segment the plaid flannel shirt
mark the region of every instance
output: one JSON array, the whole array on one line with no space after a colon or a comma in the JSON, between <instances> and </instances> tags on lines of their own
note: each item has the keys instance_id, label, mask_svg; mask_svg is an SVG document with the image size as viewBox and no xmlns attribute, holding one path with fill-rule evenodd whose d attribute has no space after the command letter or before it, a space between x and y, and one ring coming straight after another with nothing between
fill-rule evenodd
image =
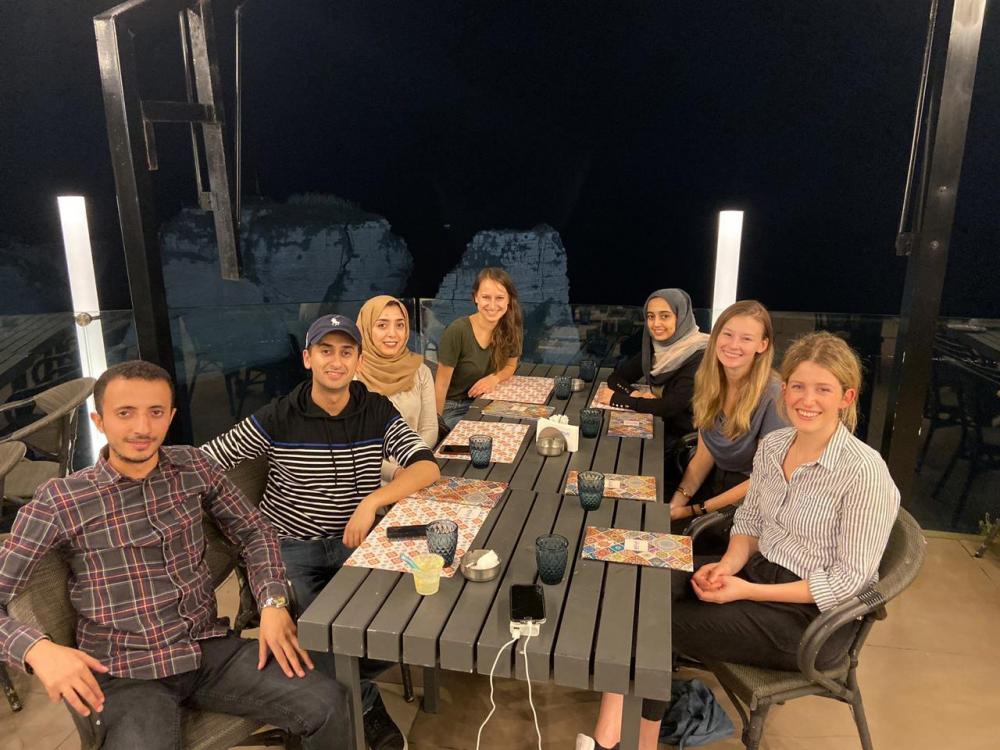
<instances>
[{"instance_id":1,"label":"plaid flannel shirt","mask_svg":"<svg viewBox=\"0 0 1000 750\"><path fill-rule=\"evenodd\" d=\"M218 618L210 572L205 557L202 515L207 513L231 542L240 545L249 570L252 590L259 603L272 596L288 596L276 534L259 511L248 503L214 460L194 447L161 447L158 466L142 481L120 475L103 456L95 466L44 484L18 514L9 538L0 547L0 659L26 669L25 654L44 634L9 617L6 606L27 581L39 560L53 548L65 555L71 570L68 593L77 615L77 646L109 668L111 675L149 680L198 669L201 653L197 641L227 634L226 622Z\"/></svg>"}]
</instances>

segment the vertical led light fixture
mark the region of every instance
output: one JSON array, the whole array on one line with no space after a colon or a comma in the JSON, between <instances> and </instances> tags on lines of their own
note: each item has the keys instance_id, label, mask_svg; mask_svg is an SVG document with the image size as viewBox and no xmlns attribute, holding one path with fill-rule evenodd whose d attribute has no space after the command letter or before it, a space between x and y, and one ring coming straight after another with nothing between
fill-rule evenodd
<instances>
[{"instance_id":1,"label":"vertical led light fixture","mask_svg":"<svg viewBox=\"0 0 1000 750\"><path fill-rule=\"evenodd\" d=\"M97 377L107 369L106 355L102 326L99 316L99 304L86 209L85 199L81 196L59 196L57 199L64 243L73 309L76 320L76 334L82 374L86 377ZM95 463L104 442L103 437L88 417L91 449ZM94 401L92 396L87 402L88 412L95 411Z\"/></svg>"},{"instance_id":2,"label":"vertical led light fixture","mask_svg":"<svg viewBox=\"0 0 1000 750\"><path fill-rule=\"evenodd\" d=\"M712 321L713 325L723 310L736 301L739 269L742 229L744 212L740 210L725 210L719 212L715 273L712 306Z\"/></svg>"}]
</instances>

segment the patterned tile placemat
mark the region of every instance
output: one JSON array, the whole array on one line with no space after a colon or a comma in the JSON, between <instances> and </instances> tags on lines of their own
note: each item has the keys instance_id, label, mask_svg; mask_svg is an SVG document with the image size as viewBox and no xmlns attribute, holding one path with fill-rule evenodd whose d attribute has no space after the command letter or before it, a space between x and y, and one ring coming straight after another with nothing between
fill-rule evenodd
<instances>
[{"instance_id":1,"label":"patterned tile placemat","mask_svg":"<svg viewBox=\"0 0 1000 750\"><path fill-rule=\"evenodd\" d=\"M433 484L410 495L409 498L423 499L489 508L493 508L508 486L506 482L493 481L455 477L443 477Z\"/></svg>"},{"instance_id":2,"label":"patterned tile placemat","mask_svg":"<svg viewBox=\"0 0 1000 750\"><path fill-rule=\"evenodd\" d=\"M653 532L648 532L588 526L581 552L581 558L607 562L613 562L673 569L689 572L693 571L693 561L691 537Z\"/></svg>"},{"instance_id":3,"label":"patterned tile placemat","mask_svg":"<svg viewBox=\"0 0 1000 750\"><path fill-rule=\"evenodd\" d=\"M654 422L653 415L615 410L610 413L607 435L617 437L652 439L653 435Z\"/></svg>"},{"instance_id":4,"label":"patterned tile placemat","mask_svg":"<svg viewBox=\"0 0 1000 750\"><path fill-rule=\"evenodd\" d=\"M555 411L554 407L538 404L532 404L502 401L494 401L482 410L482 414L491 416L535 420L548 417Z\"/></svg>"},{"instance_id":5,"label":"patterned tile placemat","mask_svg":"<svg viewBox=\"0 0 1000 750\"><path fill-rule=\"evenodd\" d=\"M554 378L530 376L519 376L515 375L502 383L494 390L483 395L482 398L497 401L517 402L535 404L542 404L546 403L554 386Z\"/></svg>"},{"instance_id":6,"label":"patterned tile placemat","mask_svg":"<svg viewBox=\"0 0 1000 750\"><path fill-rule=\"evenodd\" d=\"M605 474L605 484L604 497L650 501L656 501L656 478L652 476ZM570 495L578 495L577 478L578 472L572 469L568 474L563 494Z\"/></svg>"},{"instance_id":7,"label":"patterned tile placemat","mask_svg":"<svg viewBox=\"0 0 1000 750\"><path fill-rule=\"evenodd\" d=\"M470 436L478 434L490 435L493 439L491 463L513 463L529 428L528 424L522 424L461 420L439 446L435 456L442 459L470 460L469 454L442 454L440 450L442 446L451 444L468 445Z\"/></svg>"},{"instance_id":8,"label":"patterned tile placemat","mask_svg":"<svg viewBox=\"0 0 1000 750\"><path fill-rule=\"evenodd\" d=\"M396 504L351 555L344 565L382 569L405 573L411 572L400 556L403 551L411 556L428 552L425 538L389 540L385 531L389 526L422 524L441 519L455 520L459 528L459 537L453 565L442 570L442 576L452 577L458 569L458 563L469 548L491 508L448 502L436 502L432 500L408 497Z\"/></svg>"},{"instance_id":9,"label":"patterned tile placemat","mask_svg":"<svg viewBox=\"0 0 1000 750\"><path fill-rule=\"evenodd\" d=\"M617 407L607 404L599 403L598 399L601 397L606 397L607 393L611 391L606 382L602 382L597 389L590 405L593 408L597 408L606 409L614 411L633 411L624 407ZM651 392L650 386L645 385L632 385L633 390L637 390L643 392Z\"/></svg>"}]
</instances>

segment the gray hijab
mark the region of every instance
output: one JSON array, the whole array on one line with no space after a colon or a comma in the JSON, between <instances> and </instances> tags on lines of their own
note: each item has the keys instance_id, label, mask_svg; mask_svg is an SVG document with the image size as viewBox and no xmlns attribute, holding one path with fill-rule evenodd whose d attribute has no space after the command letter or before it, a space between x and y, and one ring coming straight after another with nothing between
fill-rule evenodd
<instances>
[{"instance_id":1,"label":"gray hijab","mask_svg":"<svg viewBox=\"0 0 1000 750\"><path fill-rule=\"evenodd\" d=\"M647 383L654 386L663 384L671 374L682 366L696 353L705 350L709 336L700 332L694 317L690 296L685 291L675 288L668 288L655 291L647 299L643 308L644 326L642 340L642 366ZM655 298L661 298L669 304L676 316L676 327L674 332L665 342L654 342L645 323L645 317L650 301Z\"/></svg>"}]
</instances>

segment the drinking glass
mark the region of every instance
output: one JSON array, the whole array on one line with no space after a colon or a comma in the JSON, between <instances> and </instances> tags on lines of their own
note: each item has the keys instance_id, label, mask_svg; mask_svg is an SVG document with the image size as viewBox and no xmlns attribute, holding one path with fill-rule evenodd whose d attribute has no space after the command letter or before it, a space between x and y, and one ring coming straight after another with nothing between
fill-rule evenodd
<instances>
[{"instance_id":1,"label":"drinking glass","mask_svg":"<svg viewBox=\"0 0 1000 750\"><path fill-rule=\"evenodd\" d=\"M537 537L535 542L537 567L541 581L545 584L553 585L559 583L565 574L568 552L568 540L563 536L555 534L550 534Z\"/></svg>"},{"instance_id":2,"label":"drinking glass","mask_svg":"<svg viewBox=\"0 0 1000 750\"><path fill-rule=\"evenodd\" d=\"M572 382L572 378L565 376L557 376L555 379L555 384L554 389L556 397L561 400L565 400L569 398L571 392Z\"/></svg>"},{"instance_id":3,"label":"drinking glass","mask_svg":"<svg viewBox=\"0 0 1000 750\"><path fill-rule=\"evenodd\" d=\"M428 551L442 556L444 566L450 566L453 562L457 546L458 534L458 525L452 520L437 520L427 524L426 534Z\"/></svg>"},{"instance_id":4,"label":"drinking glass","mask_svg":"<svg viewBox=\"0 0 1000 750\"><path fill-rule=\"evenodd\" d=\"M580 378L586 382L591 382L596 378L597 370L597 365L594 359L584 359L580 361L579 370Z\"/></svg>"},{"instance_id":5,"label":"drinking glass","mask_svg":"<svg viewBox=\"0 0 1000 750\"><path fill-rule=\"evenodd\" d=\"M438 592L441 573L444 564L441 555L430 553L414 555L412 560L417 564L418 568L412 571L416 592L421 595L432 595Z\"/></svg>"},{"instance_id":6,"label":"drinking glass","mask_svg":"<svg viewBox=\"0 0 1000 750\"><path fill-rule=\"evenodd\" d=\"M605 477L603 473L591 471L583 471L578 474L578 493L582 508L586 511L592 511L596 510L600 507L603 496L605 485Z\"/></svg>"},{"instance_id":7,"label":"drinking glass","mask_svg":"<svg viewBox=\"0 0 1000 750\"><path fill-rule=\"evenodd\" d=\"M474 435L469 438L470 457L472 465L476 468L486 468L490 464L492 449L492 437L488 435Z\"/></svg>"},{"instance_id":8,"label":"drinking glass","mask_svg":"<svg viewBox=\"0 0 1000 750\"><path fill-rule=\"evenodd\" d=\"M599 435L603 422L603 410L601 409L588 407L581 410L580 415L580 425L583 436L587 438L594 438Z\"/></svg>"}]
</instances>

